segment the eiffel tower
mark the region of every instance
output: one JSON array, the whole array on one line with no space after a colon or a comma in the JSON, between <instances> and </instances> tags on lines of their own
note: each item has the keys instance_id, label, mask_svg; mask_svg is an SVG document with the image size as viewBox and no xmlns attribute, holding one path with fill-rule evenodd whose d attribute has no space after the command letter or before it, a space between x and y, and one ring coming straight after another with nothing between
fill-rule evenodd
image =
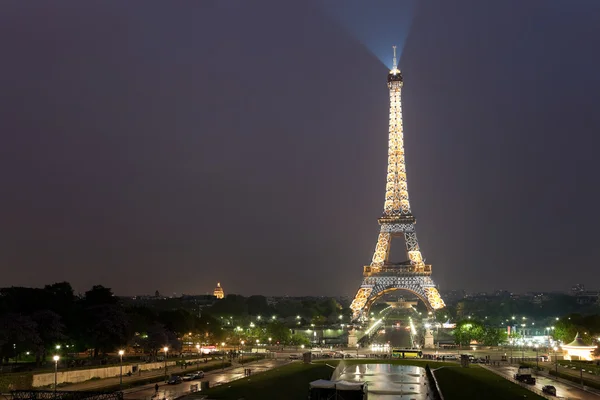
<instances>
[{"instance_id":1,"label":"eiffel tower","mask_svg":"<svg viewBox=\"0 0 600 400\"><path fill-rule=\"evenodd\" d=\"M351 305L354 320L365 320L373 303L384 294L394 290L406 290L417 296L431 312L445 306L431 277L432 267L424 263L417 240L415 228L416 220L411 211L407 187L401 101L401 89L403 85L403 77L397 67L396 50L394 45L393 69L389 72L387 79L390 96L388 164L386 190L383 216L378 219L380 230L375 251L370 266L364 266L363 281ZM389 256L392 237L404 236L409 261L400 263L390 263Z\"/></svg>"}]
</instances>

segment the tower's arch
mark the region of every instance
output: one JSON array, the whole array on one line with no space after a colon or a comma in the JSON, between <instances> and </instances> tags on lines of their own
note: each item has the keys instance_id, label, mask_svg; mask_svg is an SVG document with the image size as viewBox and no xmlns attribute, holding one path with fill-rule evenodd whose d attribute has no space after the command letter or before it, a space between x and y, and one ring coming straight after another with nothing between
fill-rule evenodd
<instances>
[{"instance_id":1,"label":"tower's arch","mask_svg":"<svg viewBox=\"0 0 600 400\"><path fill-rule=\"evenodd\" d=\"M416 291L406 288L394 287L390 287L379 292L374 295L368 299L363 309L363 315L367 315L370 313L370 309L380 298L389 293L396 291L403 291L408 292L416 296L426 307L428 311L434 311L430 304L428 302L426 298Z\"/></svg>"}]
</instances>

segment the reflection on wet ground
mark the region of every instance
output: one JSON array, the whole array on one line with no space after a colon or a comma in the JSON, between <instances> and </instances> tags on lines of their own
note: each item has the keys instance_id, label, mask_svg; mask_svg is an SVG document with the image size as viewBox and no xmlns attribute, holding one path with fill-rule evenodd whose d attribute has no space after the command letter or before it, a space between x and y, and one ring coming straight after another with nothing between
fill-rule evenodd
<instances>
[{"instance_id":1,"label":"reflection on wet ground","mask_svg":"<svg viewBox=\"0 0 600 400\"><path fill-rule=\"evenodd\" d=\"M369 400L413 399L419 400L428 398L429 388L425 374L424 368L406 365L376 364L365 364L347 365L341 362L334 372L332 380L342 380L354 382L367 382Z\"/></svg>"}]
</instances>

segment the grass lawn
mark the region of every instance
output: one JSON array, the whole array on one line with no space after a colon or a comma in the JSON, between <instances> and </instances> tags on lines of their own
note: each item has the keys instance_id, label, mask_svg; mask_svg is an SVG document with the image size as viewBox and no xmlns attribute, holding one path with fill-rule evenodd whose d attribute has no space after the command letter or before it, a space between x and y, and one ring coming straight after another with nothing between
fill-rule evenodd
<instances>
[{"instance_id":1,"label":"grass lawn","mask_svg":"<svg viewBox=\"0 0 600 400\"><path fill-rule=\"evenodd\" d=\"M464 368L455 365L452 367L447 367L439 369L433 372L437 380L445 400L479 399L492 400L533 399L542 399L544 398L489 371L476 366Z\"/></svg>"},{"instance_id":2,"label":"grass lawn","mask_svg":"<svg viewBox=\"0 0 600 400\"><path fill-rule=\"evenodd\" d=\"M293 363L281 367L258 374L249 378L245 378L210 389L207 393L210 399L226 399L237 400L243 397L246 400L282 399L291 400L306 400L308 394L309 382L319 379L329 379L333 373L334 369L324 363L309 364L297 363Z\"/></svg>"}]
</instances>

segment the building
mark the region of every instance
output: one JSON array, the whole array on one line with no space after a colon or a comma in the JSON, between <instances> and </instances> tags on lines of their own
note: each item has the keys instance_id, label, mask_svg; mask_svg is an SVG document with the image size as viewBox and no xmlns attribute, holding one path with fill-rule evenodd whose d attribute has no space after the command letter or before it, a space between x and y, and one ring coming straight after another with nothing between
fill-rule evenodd
<instances>
[{"instance_id":1,"label":"building","mask_svg":"<svg viewBox=\"0 0 600 400\"><path fill-rule=\"evenodd\" d=\"M577 332L575 339L570 343L566 345L562 345L561 348L568 354L564 355L564 360L585 360L589 361L593 360L593 352L597 346L592 346L586 345Z\"/></svg>"},{"instance_id":2,"label":"building","mask_svg":"<svg viewBox=\"0 0 600 400\"><path fill-rule=\"evenodd\" d=\"M213 295L218 299L223 299L224 297L224 293L223 289L220 284L220 282L218 282L217 286L214 290Z\"/></svg>"}]
</instances>

